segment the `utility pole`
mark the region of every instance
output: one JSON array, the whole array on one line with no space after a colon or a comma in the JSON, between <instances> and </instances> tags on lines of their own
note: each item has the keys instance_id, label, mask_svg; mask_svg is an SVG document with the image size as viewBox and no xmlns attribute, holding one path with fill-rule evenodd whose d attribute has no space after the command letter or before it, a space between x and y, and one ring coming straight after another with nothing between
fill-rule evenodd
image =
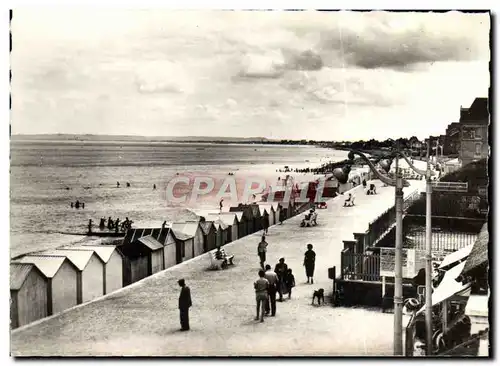
<instances>
[{"instance_id":1,"label":"utility pole","mask_svg":"<svg viewBox=\"0 0 500 366\"><path fill-rule=\"evenodd\" d=\"M425 301L426 310L425 314L426 322L426 333L427 355L432 355L432 336L433 332L432 325L432 238L431 213L432 215L431 204L432 189L431 180L430 153L430 138L427 148L427 160L426 183L426 262Z\"/></svg>"},{"instance_id":2,"label":"utility pole","mask_svg":"<svg viewBox=\"0 0 500 366\"><path fill-rule=\"evenodd\" d=\"M403 341L402 332L403 328L402 321L403 296L402 279L402 255L403 217L403 180L399 170L399 155L396 155L396 187L395 191L396 225L395 261L395 272L394 295L394 356L403 356Z\"/></svg>"}]
</instances>

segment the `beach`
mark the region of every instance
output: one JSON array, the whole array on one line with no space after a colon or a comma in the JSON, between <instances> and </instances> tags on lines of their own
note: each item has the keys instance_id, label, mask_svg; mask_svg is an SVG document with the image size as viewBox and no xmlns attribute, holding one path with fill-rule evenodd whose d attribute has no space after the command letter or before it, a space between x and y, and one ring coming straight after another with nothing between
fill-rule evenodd
<instances>
[{"instance_id":1,"label":"beach","mask_svg":"<svg viewBox=\"0 0 500 366\"><path fill-rule=\"evenodd\" d=\"M290 173L296 181L313 179L313 174L275 172L287 166L292 169L313 168L329 161L339 161L347 158L347 152L308 146L286 145L184 143L106 142L16 141L11 144L11 196L10 219L11 236L10 251L11 258L26 253L84 241L102 240L83 236L67 235L71 233L86 233L89 218L97 225L101 217L123 220L127 217L134 222L134 226L159 227L165 220L169 221L180 208L219 208L215 196L219 187L231 171L237 184L238 193L242 190L247 179L264 179L271 184L278 178ZM193 204L173 204L167 200L166 191L168 183L177 174L190 177L202 176L214 178L216 186L213 193ZM85 203L85 209L72 209L69 204L78 200ZM225 198L224 205L238 204ZM158 189L153 190L154 183Z\"/></svg>"}]
</instances>

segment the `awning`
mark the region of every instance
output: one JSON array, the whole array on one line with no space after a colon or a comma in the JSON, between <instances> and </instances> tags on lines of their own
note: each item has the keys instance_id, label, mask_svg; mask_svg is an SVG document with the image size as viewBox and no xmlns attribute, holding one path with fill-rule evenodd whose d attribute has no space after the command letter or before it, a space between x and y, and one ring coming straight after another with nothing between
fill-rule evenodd
<instances>
[{"instance_id":1,"label":"awning","mask_svg":"<svg viewBox=\"0 0 500 366\"><path fill-rule=\"evenodd\" d=\"M472 244L471 244L452 253L445 257L443 261L441 263L439 267L439 268L443 268L468 257L474 245Z\"/></svg>"},{"instance_id":2,"label":"awning","mask_svg":"<svg viewBox=\"0 0 500 366\"><path fill-rule=\"evenodd\" d=\"M464 285L460 282L455 281L457 277L459 277L465 265L465 261L447 270L443 279L437 288L433 290L432 297L432 306L436 305L444 301L457 294L462 294L470 288L471 284ZM417 313L417 315L425 311L425 304Z\"/></svg>"}]
</instances>

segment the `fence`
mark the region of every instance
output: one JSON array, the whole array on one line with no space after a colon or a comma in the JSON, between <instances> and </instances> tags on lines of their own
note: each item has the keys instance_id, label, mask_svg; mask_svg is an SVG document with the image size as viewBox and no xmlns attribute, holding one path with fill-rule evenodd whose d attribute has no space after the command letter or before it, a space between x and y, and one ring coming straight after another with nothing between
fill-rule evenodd
<instances>
[{"instance_id":1,"label":"fence","mask_svg":"<svg viewBox=\"0 0 500 366\"><path fill-rule=\"evenodd\" d=\"M348 248L341 251L341 278L350 280L379 281L381 280L380 273L380 255L376 254L354 253Z\"/></svg>"},{"instance_id":2,"label":"fence","mask_svg":"<svg viewBox=\"0 0 500 366\"><path fill-rule=\"evenodd\" d=\"M473 195L466 193L462 194L454 192L432 192L432 199L431 210L433 216L464 217L469 218L485 218L488 211L489 206L487 198L477 195ZM426 211L426 205L425 192L421 197L414 202L408 210L408 214L417 215L425 215Z\"/></svg>"},{"instance_id":3,"label":"fence","mask_svg":"<svg viewBox=\"0 0 500 366\"><path fill-rule=\"evenodd\" d=\"M396 217L395 206L392 206L373 221L369 225L366 245L368 247L372 246L378 240L387 232L392 228L395 223ZM410 195L403 201L403 212L407 212L410 207L419 200L420 194L417 190Z\"/></svg>"},{"instance_id":4,"label":"fence","mask_svg":"<svg viewBox=\"0 0 500 366\"><path fill-rule=\"evenodd\" d=\"M433 251L437 251L450 252L458 250L464 247L475 243L478 235L479 234L463 232L432 232L431 239ZM410 231L406 236L408 246L412 248L425 250L425 245L426 239L425 228L421 231Z\"/></svg>"}]
</instances>

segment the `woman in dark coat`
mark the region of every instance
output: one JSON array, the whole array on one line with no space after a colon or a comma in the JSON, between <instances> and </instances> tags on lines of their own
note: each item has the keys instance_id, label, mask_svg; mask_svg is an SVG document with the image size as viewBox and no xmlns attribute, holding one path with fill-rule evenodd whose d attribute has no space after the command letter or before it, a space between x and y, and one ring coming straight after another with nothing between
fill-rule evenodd
<instances>
[{"instance_id":1,"label":"woman in dark coat","mask_svg":"<svg viewBox=\"0 0 500 366\"><path fill-rule=\"evenodd\" d=\"M315 264L316 253L311 249L313 249L313 245L312 244L308 244L307 246L307 250L304 255L304 262L303 264L305 267L307 279L307 283L309 283L313 284L313 280Z\"/></svg>"},{"instance_id":2,"label":"woman in dark coat","mask_svg":"<svg viewBox=\"0 0 500 366\"><path fill-rule=\"evenodd\" d=\"M268 215L264 215L263 217L262 215L262 223L263 233L266 234L268 233L269 223L269 217Z\"/></svg>"}]
</instances>

